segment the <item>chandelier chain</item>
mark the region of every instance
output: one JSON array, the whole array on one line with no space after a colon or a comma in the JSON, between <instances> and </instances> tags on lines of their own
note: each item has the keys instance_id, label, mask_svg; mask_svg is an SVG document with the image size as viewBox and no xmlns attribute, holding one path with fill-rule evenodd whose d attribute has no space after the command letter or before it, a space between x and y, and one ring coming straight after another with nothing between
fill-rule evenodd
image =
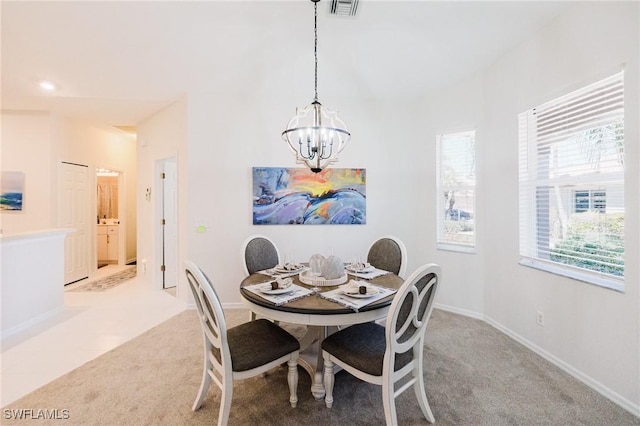
<instances>
[{"instance_id":1,"label":"chandelier chain","mask_svg":"<svg viewBox=\"0 0 640 426\"><path fill-rule=\"evenodd\" d=\"M318 102L318 92L317 88L318 84L318 62L317 47L318 43L317 28L317 2L314 2L314 48L315 70L315 76L314 89L315 91L314 102Z\"/></svg>"}]
</instances>

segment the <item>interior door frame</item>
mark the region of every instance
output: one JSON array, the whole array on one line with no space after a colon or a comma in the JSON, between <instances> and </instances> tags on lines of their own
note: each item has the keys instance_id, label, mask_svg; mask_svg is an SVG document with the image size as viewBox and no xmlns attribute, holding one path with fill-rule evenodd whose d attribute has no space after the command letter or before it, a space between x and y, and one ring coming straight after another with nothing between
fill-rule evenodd
<instances>
[{"instance_id":1,"label":"interior door frame","mask_svg":"<svg viewBox=\"0 0 640 426\"><path fill-rule=\"evenodd\" d=\"M116 265L124 265L127 263L126 248L127 248L126 241L127 228L126 211L127 211L125 185L125 172L118 168L108 167L104 165L94 167L93 180L93 204L92 209L93 213L93 217L99 219L97 213L97 179L98 169L107 169L118 174L117 178L118 190L118 253ZM94 229L93 233L94 237L93 241L92 264L91 270L94 274L97 270L98 258L97 254L98 250L97 227L97 223L92 222Z\"/></svg>"},{"instance_id":2,"label":"interior door frame","mask_svg":"<svg viewBox=\"0 0 640 426\"><path fill-rule=\"evenodd\" d=\"M165 289L165 275L161 268L166 259L175 259L175 264L165 268L169 270L178 271L178 258L179 232L176 232L176 238L174 250L175 250L175 256L166 256L165 251L167 247L164 240L162 221L164 217L165 202L164 198L165 180L164 182L161 174L165 172L167 163L171 162L175 164L176 181L175 184L175 199L176 213L175 211L176 227L178 222L178 210L177 206L178 198L178 185L177 181L178 169L178 163L177 156L163 158L155 161L154 174L154 184L155 188L152 192L154 195L154 217L153 221L154 237L154 262L153 279L154 287L160 289ZM178 277L176 276L175 286L171 286L178 288Z\"/></svg>"}]
</instances>

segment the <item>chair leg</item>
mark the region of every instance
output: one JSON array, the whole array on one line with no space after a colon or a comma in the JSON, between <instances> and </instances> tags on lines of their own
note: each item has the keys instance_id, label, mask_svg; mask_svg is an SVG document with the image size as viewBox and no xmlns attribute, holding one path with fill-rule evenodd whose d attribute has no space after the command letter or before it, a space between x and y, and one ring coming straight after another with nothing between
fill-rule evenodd
<instances>
[{"instance_id":1,"label":"chair leg","mask_svg":"<svg viewBox=\"0 0 640 426\"><path fill-rule=\"evenodd\" d=\"M233 377L223 377L223 386L220 404L220 408L218 422L218 426L226 426L228 422L233 394Z\"/></svg>"},{"instance_id":2,"label":"chair leg","mask_svg":"<svg viewBox=\"0 0 640 426\"><path fill-rule=\"evenodd\" d=\"M213 368L208 360L207 351L207 347L205 344L205 354L204 359L203 374L200 388L192 408L193 411L197 411L201 406L204 399L207 393L211 383L211 377L208 371Z\"/></svg>"},{"instance_id":3,"label":"chair leg","mask_svg":"<svg viewBox=\"0 0 640 426\"><path fill-rule=\"evenodd\" d=\"M292 407L295 408L298 400L297 396L298 376L297 362L298 358L298 354L297 352L293 354L288 362L288 381L290 392L290 402Z\"/></svg>"},{"instance_id":4,"label":"chair leg","mask_svg":"<svg viewBox=\"0 0 640 426\"><path fill-rule=\"evenodd\" d=\"M383 380L382 387L382 392L383 406L385 415L385 419L386 425L390 425L397 426L397 419L395 403L394 390L394 385L391 377Z\"/></svg>"},{"instance_id":5,"label":"chair leg","mask_svg":"<svg viewBox=\"0 0 640 426\"><path fill-rule=\"evenodd\" d=\"M325 403L327 408L332 408L333 400L334 374L334 364L327 355L324 359L324 376L325 398Z\"/></svg>"},{"instance_id":6,"label":"chair leg","mask_svg":"<svg viewBox=\"0 0 640 426\"><path fill-rule=\"evenodd\" d=\"M415 394L423 414L427 420L431 423L436 422L427 399L426 394L424 383L424 379L422 365L422 359L421 355L418 359L418 361L413 373L415 379L414 388Z\"/></svg>"}]
</instances>

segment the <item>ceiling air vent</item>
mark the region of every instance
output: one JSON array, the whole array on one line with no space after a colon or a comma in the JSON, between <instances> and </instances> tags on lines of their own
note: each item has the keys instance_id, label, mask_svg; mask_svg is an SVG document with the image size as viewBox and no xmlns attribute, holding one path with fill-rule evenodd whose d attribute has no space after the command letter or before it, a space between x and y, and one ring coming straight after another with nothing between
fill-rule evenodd
<instances>
[{"instance_id":1,"label":"ceiling air vent","mask_svg":"<svg viewBox=\"0 0 640 426\"><path fill-rule=\"evenodd\" d=\"M358 0L331 0L331 6L330 13L334 15L347 16L355 16L356 14L358 4Z\"/></svg>"}]
</instances>

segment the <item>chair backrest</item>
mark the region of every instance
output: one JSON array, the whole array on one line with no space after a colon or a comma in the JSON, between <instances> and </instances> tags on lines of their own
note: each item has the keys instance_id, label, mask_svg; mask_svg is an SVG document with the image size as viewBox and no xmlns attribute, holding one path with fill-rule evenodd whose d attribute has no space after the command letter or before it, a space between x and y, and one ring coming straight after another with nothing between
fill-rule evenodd
<instances>
[{"instance_id":1,"label":"chair backrest","mask_svg":"<svg viewBox=\"0 0 640 426\"><path fill-rule=\"evenodd\" d=\"M220 376L218 386L224 379L224 377L231 378L232 370L232 366L230 353L227 341L227 329L224 315L220 301L214 288L211 282L201 269L191 261L185 261L185 270L189 286L193 294L202 327L205 350L205 357L209 357L214 367L218 372Z\"/></svg>"},{"instance_id":2,"label":"chair backrest","mask_svg":"<svg viewBox=\"0 0 640 426\"><path fill-rule=\"evenodd\" d=\"M403 242L399 238L389 235L384 236L373 242L369 248L367 256L367 262L377 268L392 272L401 277L403 277L406 271L407 259L406 248Z\"/></svg>"},{"instance_id":3,"label":"chair backrest","mask_svg":"<svg viewBox=\"0 0 640 426\"><path fill-rule=\"evenodd\" d=\"M280 263L280 255L276 246L268 237L260 235L253 235L246 240L243 244L242 252L243 264L246 276L262 270L271 268Z\"/></svg>"},{"instance_id":4,"label":"chair backrest","mask_svg":"<svg viewBox=\"0 0 640 426\"><path fill-rule=\"evenodd\" d=\"M439 285L441 269L437 264L426 264L417 269L404 283L396 294L390 308L388 321L386 327L386 336L387 352L384 357L407 352L413 348L422 352L426 327L432 311L434 299Z\"/></svg>"}]
</instances>

